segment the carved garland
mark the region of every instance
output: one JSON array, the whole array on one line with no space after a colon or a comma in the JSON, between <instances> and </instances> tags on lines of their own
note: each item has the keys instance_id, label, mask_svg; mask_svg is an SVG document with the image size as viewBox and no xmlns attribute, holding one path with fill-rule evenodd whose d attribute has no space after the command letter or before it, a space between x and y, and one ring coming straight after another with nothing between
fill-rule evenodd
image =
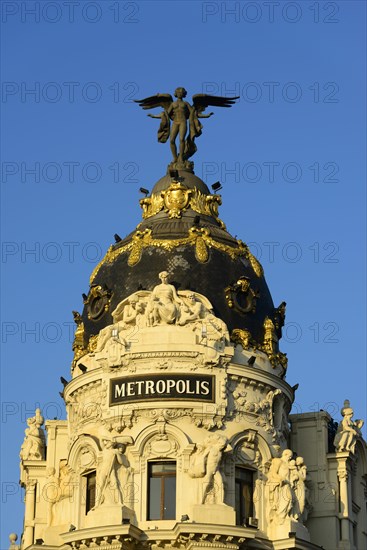
<instances>
[{"instance_id":1,"label":"carved garland","mask_svg":"<svg viewBox=\"0 0 367 550\"><path fill-rule=\"evenodd\" d=\"M128 266L135 266L140 260L144 249L151 246L171 251L180 246L189 245L195 246L195 256L199 262L204 263L209 259L208 247L213 248L229 255L233 259L240 257L246 258L250 263L253 270L258 277L263 276L263 268L256 258L251 253L247 245L240 240L237 240L237 247L226 245L215 240L210 236L210 232L208 228L190 227L188 237L177 239L157 239L153 238L151 229L146 229L143 231L136 231L129 243L115 250L111 244L105 256L92 272L90 279L91 286L101 267L106 263L111 263L115 261L117 257L126 252L130 252L128 260Z\"/></svg>"}]
</instances>

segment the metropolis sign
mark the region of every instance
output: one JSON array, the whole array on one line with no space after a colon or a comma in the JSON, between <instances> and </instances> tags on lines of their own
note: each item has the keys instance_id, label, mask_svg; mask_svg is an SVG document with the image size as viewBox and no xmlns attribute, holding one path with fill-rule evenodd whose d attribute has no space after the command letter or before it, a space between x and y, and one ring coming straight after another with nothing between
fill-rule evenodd
<instances>
[{"instance_id":1,"label":"metropolis sign","mask_svg":"<svg viewBox=\"0 0 367 550\"><path fill-rule=\"evenodd\" d=\"M110 381L110 404L115 405L128 402L154 400L196 400L213 402L215 394L215 381L212 375L163 374L161 375L143 375L131 377L117 378Z\"/></svg>"}]
</instances>

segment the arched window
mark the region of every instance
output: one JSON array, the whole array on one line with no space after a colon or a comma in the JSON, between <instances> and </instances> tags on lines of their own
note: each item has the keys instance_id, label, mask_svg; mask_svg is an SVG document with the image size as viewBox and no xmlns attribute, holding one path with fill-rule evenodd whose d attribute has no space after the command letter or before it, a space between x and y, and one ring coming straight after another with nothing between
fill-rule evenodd
<instances>
[{"instance_id":1,"label":"arched window","mask_svg":"<svg viewBox=\"0 0 367 550\"><path fill-rule=\"evenodd\" d=\"M176 518L176 462L172 461L162 462L152 462L148 463L148 507L147 520L167 520Z\"/></svg>"},{"instance_id":2,"label":"arched window","mask_svg":"<svg viewBox=\"0 0 367 550\"><path fill-rule=\"evenodd\" d=\"M236 525L246 525L248 518L253 516L253 503L254 481L254 471L240 467L236 467L235 474L235 498L236 520Z\"/></svg>"}]
</instances>

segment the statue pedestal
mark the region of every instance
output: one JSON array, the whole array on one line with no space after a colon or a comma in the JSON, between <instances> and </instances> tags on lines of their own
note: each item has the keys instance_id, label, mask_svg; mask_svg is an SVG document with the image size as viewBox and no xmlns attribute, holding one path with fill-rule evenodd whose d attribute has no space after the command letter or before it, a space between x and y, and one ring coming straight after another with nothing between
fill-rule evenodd
<instances>
[{"instance_id":1,"label":"statue pedestal","mask_svg":"<svg viewBox=\"0 0 367 550\"><path fill-rule=\"evenodd\" d=\"M120 506L118 505L114 506L102 505L97 508L89 511L86 517L85 522L85 528L92 527L111 525L121 525L124 519L129 519L132 524L134 520L134 515L133 511L125 506Z\"/></svg>"},{"instance_id":2,"label":"statue pedestal","mask_svg":"<svg viewBox=\"0 0 367 550\"><path fill-rule=\"evenodd\" d=\"M66 524L62 524L54 526L49 526L44 529L43 535L44 543L51 546L60 546L64 544L64 542L60 535L62 533L68 532L70 527L70 522Z\"/></svg>"},{"instance_id":3,"label":"statue pedestal","mask_svg":"<svg viewBox=\"0 0 367 550\"><path fill-rule=\"evenodd\" d=\"M232 507L228 506L224 504L204 504L202 505L194 505L192 508L192 521L197 523L201 523L225 525L230 525L234 526L236 523L236 516L235 512Z\"/></svg>"},{"instance_id":4,"label":"statue pedestal","mask_svg":"<svg viewBox=\"0 0 367 550\"><path fill-rule=\"evenodd\" d=\"M296 521L290 519L286 519L281 525L276 525L273 521L270 526L268 534L270 539L273 540L288 539L290 532L294 534L296 538L307 541L310 541L310 535L308 529L302 524Z\"/></svg>"}]
</instances>

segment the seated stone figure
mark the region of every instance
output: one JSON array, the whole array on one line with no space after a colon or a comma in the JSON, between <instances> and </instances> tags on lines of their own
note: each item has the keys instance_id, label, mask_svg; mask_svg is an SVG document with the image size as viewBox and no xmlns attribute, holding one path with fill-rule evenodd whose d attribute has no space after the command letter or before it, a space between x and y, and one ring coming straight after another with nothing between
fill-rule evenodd
<instances>
[{"instance_id":1,"label":"seated stone figure","mask_svg":"<svg viewBox=\"0 0 367 550\"><path fill-rule=\"evenodd\" d=\"M148 321L148 326L155 326L159 324L174 324L178 319L180 315L180 308L183 304L182 300L179 297L174 286L168 283L168 275L167 271L164 271L158 274L161 283L154 287L147 309Z\"/></svg>"},{"instance_id":2,"label":"seated stone figure","mask_svg":"<svg viewBox=\"0 0 367 550\"><path fill-rule=\"evenodd\" d=\"M181 326L187 325L186 324L197 320L203 317L205 312L205 309L202 303L196 299L195 293L191 293L188 297L188 305L184 305L181 309L181 313L178 323Z\"/></svg>"},{"instance_id":3,"label":"seated stone figure","mask_svg":"<svg viewBox=\"0 0 367 550\"><path fill-rule=\"evenodd\" d=\"M112 338L124 345L126 345L126 341L120 334L136 324L138 320L143 314L145 305L136 295L132 295L127 302L125 300L119 304L112 314L115 323L106 327L100 331L97 344L96 351L99 352L103 350L107 342Z\"/></svg>"}]
</instances>

